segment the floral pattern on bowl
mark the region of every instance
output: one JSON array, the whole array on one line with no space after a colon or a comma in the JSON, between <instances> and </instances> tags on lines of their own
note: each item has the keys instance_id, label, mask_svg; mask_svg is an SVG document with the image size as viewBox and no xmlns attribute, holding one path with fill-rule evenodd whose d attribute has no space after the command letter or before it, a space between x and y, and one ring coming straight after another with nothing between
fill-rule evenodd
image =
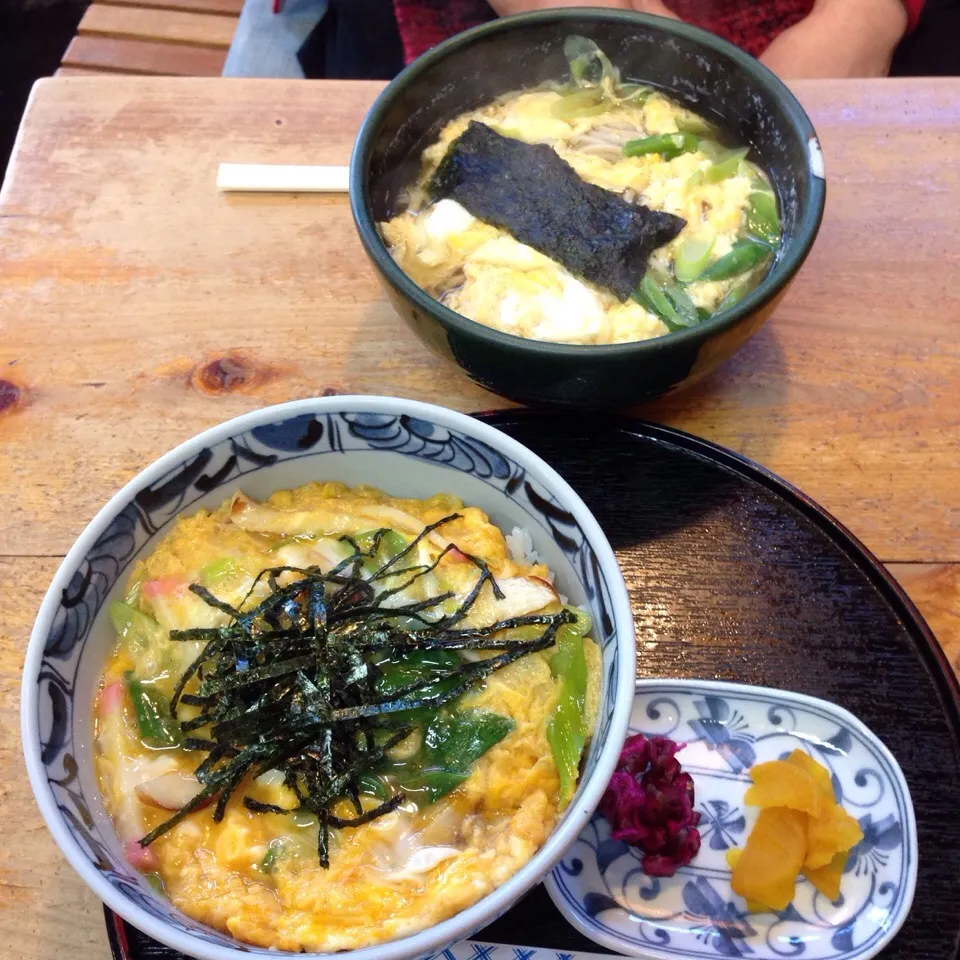
<instances>
[{"instance_id":1,"label":"floral pattern on bowl","mask_svg":"<svg viewBox=\"0 0 960 960\"><path fill-rule=\"evenodd\" d=\"M402 960L457 941L497 918L551 866L595 806L617 757L603 745L624 726L630 704L633 655L632 615L622 576L601 530L575 493L544 462L506 435L467 416L413 401L378 397L331 397L289 403L256 411L206 431L157 460L120 491L87 527L62 564L41 606L26 659L21 696L24 751L35 796L51 832L76 870L109 907L153 938L184 953L213 960L234 960L238 955L277 957L279 952L245 945L180 913L128 864L101 803L90 754L93 699L101 666L114 640L104 610L120 594L133 563L152 549L181 512L214 507L239 488L255 498L321 478L354 484L374 482L400 496L422 496L424 491L446 490L485 510L500 527L523 526L569 599L590 609L603 658L604 689L594 746L587 755L580 788L565 817L532 860L485 899L429 930L350 954L358 960Z\"/></svg>"},{"instance_id":2,"label":"floral pattern on bowl","mask_svg":"<svg viewBox=\"0 0 960 960\"><path fill-rule=\"evenodd\" d=\"M795 957L807 960L866 960L879 952L903 924L912 902L917 872L917 833L909 791L899 766L886 748L860 721L838 706L799 694L721 682L638 680L629 732L667 736L688 745L677 757L694 779L702 845L697 858L671 878L650 878L641 872L638 851L610 838L610 826L597 813L545 882L556 907L585 935L618 952L649 958L749 957L755 960ZM743 845L758 812L742 802L752 764L782 758L795 748L802 748L830 770L837 798L860 823L864 838L851 852L842 881L840 899L832 904L801 876L791 905L779 913L748 914L745 902L732 892L726 850Z\"/></svg>"}]
</instances>

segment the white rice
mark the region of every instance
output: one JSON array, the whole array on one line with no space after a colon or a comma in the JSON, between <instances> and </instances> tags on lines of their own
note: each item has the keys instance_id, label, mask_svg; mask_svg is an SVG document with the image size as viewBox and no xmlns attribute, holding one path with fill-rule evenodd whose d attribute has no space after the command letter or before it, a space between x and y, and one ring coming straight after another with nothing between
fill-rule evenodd
<instances>
[{"instance_id":1,"label":"white rice","mask_svg":"<svg viewBox=\"0 0 960 960\"><path fill-rule=\"evenodd\" d=\"M505 538L508 551L511 558L514 562L525 564L535 564L540 562L539 555L534 549L532 537L528 531L517 526Z\"/></svg>"},{"instance_id":2,"label":"white rice","mask_svg":"<svg viewBox=\"0 0 960 960\"><path fill-rule=\"evenodd\" d=\"M536 564L541 562L539 555L534 548L532 538L528 530L515 526L505 538L508 551L511 558L514 562L525 564ZM547 574L546 579L553 585L555 575L551 569ZM564 594L558 594L561 604L568 604L568 599Z\"/></svg>"}]
</instances>

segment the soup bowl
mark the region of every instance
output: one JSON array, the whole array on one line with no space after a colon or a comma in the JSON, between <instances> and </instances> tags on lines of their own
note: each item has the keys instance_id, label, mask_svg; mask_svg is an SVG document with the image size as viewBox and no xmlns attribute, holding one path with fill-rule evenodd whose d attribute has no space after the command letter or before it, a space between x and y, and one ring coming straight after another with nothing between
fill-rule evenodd
<instances>
[{"instance_id":1,"label":"soup bowl","mask_svg":"<svg viewBox=\"0 0 960 960\"><path fill-rule=\"evenodd\" d=\"M387 86L367 115L355 144L350 173L351 206L360 238L391 304L423 343L437 355L460 365L477 383L508 398L531 404L586 408L622 408L698 381L730 356L761 327L782 298L813 245L822 217L825 195L822 153L813 126L797 100L776 76L746 52L707 32L672 19L612 10L564 8L496 20L460 34L424 54ZM783 241L771 272L738 304L689 329L646 340L606 345L575 345L538 341L502 332L461 316L423 291L395 263L376 225L402 212L404 192L419 176L421 154L448 121L507 92L568 77L563 41L571 34L581 34L596 42L626 79L655 86L690 108L716 122L739 143L751 145L751 158L767 171L779 199Z\"/></svg>"},{"instance_id":2,"label":"soup bowl","mask_svg":"<svg viewBox=\"0 0 960 960\"><path fill-rule=\"evenodd\" d=\"M190 956L212 960L278 956L278 952L249 946L185 916L130 866L102 802L94 768L94 704L100 675L115 640L106 611L111 601L120 598L133 564L151 552L179 516L217 506L238 489L258 499L317 479L374 485L396 496L421 498L445 491L483 509L502 530L526 529L540 558L555 573L557 590L590 611L602 657L602 694L596 729L585 757L578 791L542 847L528 862L489 895L432 928L401 939L349 951L354 960L403 960L436 952L494 920L549 871L590 818L608 782L624 738L633 695L635 669L633 620L624 582L607 539L579 497L546 463L510 437L468 416L425 404L391 398L346 396L299 401L255 411L204 432L157 460L117 493L84 530L62 563L43 601L28 645L22 684L21 709L23 748L31 784L43 817L69 863L107 905L146 934Z\"/></svg>"}]
</instances>

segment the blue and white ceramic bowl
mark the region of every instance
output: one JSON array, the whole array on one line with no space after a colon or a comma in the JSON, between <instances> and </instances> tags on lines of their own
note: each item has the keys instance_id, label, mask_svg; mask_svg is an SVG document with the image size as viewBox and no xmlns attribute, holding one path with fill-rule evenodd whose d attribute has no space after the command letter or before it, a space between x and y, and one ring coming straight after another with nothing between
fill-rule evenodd
<instances>
[{"instance_id":1,"label":"blue and white ceramic bowl","mask_svg":"<svg viewBox=\"0 0 960 960\"><path fill-rule=\"evenodd\" d=\"M508 436L465 415L422 403L379 397L334 397L288 403L245 415L203 433L159 459L123 488L95 517L67 555L45 597L30 639L24 670L21 708L23 746L32 787L47 825L68 860L97 895L116 912L150 936L186 954L208 960L237 960L242 956L277 957L277 952L251 948L187 918L161 897L126 862L100 798L92 764L92 710L97 681L114 639L105 612L109 602L120 595L132 564L153 549L178 514L217 505L239 487L255 498L318 479L374 484L397 496L421 497L447 491L485 510L502 529L527 528L540 557L555 572L559 591L591 611L603 657L603 698L598 724L577 795L553 833L532 860L492 894L438 926L403 939L351 952L351 960L404 960L435 952L493 921L548 872L588 822L611 776L625 733L633 698L635 669L633 619L623 578L607 539L579 497L546 463Z\"/></svg>"},{"instance_id":2,"label":"blue and white ceramic bowl","mask_svg":"<svg viewBox=\"0 0 960 960\"><path fill-rule=\"evenodd\" d=\"M795 693L729 683L691 680L644 680L637 683L629 733L659 734L688 744L677 758L694 779L702 845L694 861L671 878L655 879L643 875L636 850L611 838L609 824L596 814L545 883L551 898L568 920L590 938L615 951L652 960L742 958L753 960L869 960L887 944L906 918L913 899L918 867L917 831L908 786L895 759L879 739L855 717L835 704ZM726 851L743 845L759 811L742 803L752 764L782 758L799 747L831 771L836 796L860 824L864 838L849 854L838 901L832 903L802 877L789 907L776 913L748 914L745 902L732 892Z\"/></svg>"}]
</instances>

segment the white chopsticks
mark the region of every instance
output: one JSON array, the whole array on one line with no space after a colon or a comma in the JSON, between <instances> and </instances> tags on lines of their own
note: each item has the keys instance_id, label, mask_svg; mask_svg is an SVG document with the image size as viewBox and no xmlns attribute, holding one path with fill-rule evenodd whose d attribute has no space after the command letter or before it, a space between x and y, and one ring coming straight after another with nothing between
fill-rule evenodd
<instances>
[{"instance_id":1,"label":"white chopsticks","mask_svg":"<svg viewBox=\"0 0 960 960\"><path fill-rule=\"evenodd\" d=\"M345 166L328 166L221 163L218 170L217 189L222 192L332 193L347 193L349 186L349 168Z\"/></svg>"}]
</instances>

